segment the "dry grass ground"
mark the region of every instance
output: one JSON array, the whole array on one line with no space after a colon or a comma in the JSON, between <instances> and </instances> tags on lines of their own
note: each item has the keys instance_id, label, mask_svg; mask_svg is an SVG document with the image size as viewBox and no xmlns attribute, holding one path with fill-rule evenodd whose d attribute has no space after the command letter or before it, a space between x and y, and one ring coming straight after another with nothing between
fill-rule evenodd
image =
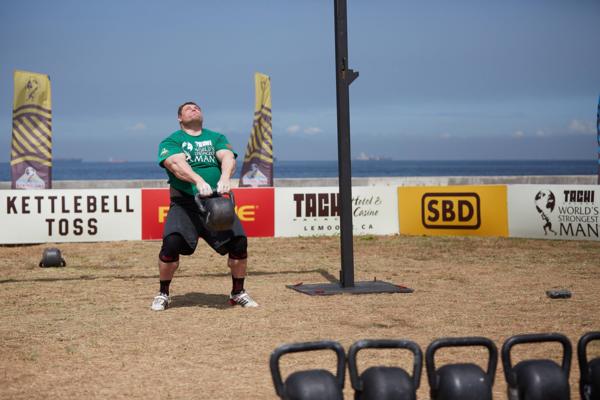
<instances>
[{"instance_id":1,"label":"dry grass ground","mask_svg":"<svg viewBox=\"0 0 600 400\"><path fill-rule=\"evenodd\" d=\"M355 237L356 280L384 280L414 288L413 294L346 295L313 298L284 287L298 282L322 283L339 274L339 238L250 238L250 273L246 286L261 305L258 309L231 308L225 304L231 282L223 259L202 246L193 257L185 257L172 285L173 305L167 312L151 312L148 307L158 287L156 261L160 242L131 242L72 244L58 244L68 264L66 268L38 268L43 246L0 247L0 399L275 399L268 363L270 352L283 343L330 339L339 341L347 350L352 343L362 338L401 338L416 341L424 350L433 339L449 336L486 336L500 346L510 336L523 333L556 331L567 335L574 345L582 333L600 329L600 280L599 243L589 242L450 237ZM284 375L298 369L334 367L333 352L283 356L282 363ZM359 361L362 369L371 364L393 363L410 369L411 360L406 352L363 352ZM483 365L485 354L477 349L439 352L437 362L475 361ZM515 347L514 357L547 357L558 352L558 345ZM545 296L546 289L567 287L574 295L569 300L551 300ZM499 362L494 389L495 399L506 399L503 372ZM571 372L572 399L578 398L578 367L574 356ZM429 399L427 379L424 373L418 398ZM345 398L354 398L346 375ZM592 354L600 355L600 346L589 346Z\"/></svg>"}]
</instances>

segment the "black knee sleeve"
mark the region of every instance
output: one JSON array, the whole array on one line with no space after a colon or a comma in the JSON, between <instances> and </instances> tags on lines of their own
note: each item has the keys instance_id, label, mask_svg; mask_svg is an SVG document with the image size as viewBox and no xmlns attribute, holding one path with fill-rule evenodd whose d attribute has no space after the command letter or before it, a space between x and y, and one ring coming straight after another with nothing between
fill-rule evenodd
<instances>
[{"instance_id":1,"label":"black knee sleeve","mask_svg":"<svg viewBox=\"0 0 600 400\"><path fill-rule=\"evenodd\" d=\"M244 236L237 236L232 239L227 245L228 255L229 253L229 258L238 260L242 260L247 258L247 238Z\"/></svg>"},{"instance_id":2,"label":"black knee sleeve","mask_svg":"<svg viewBox=\"0 0 600 400\"><path fill-rule=\"evenodd\" d=\"M174 233L166 236L163 240L161 249L159 255L159 259L163 262L175 262L179 260L179 254L188 255L193 253L193 251L182 236L176 233Z\"/></svg>"}]
</instances>

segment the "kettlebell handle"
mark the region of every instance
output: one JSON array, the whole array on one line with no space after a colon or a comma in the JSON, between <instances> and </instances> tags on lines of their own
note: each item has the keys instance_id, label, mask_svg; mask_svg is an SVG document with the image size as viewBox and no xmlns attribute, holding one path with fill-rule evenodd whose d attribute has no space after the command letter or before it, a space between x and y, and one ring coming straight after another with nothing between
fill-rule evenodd
<instances>
[{"instance_id":1,"label":"kettlebell handle","mask_svg":"<svg viewBox=\"0 0 600 400\"><path fill-rule=\"evenodd\" d=\"M310 342L285 344L275 349L270 357L270 369L277 396L282 397L284 393L284 386L279 363L280 359L284 354L300 352L322 350L330 350L334 351L337 357L337 363L336 376L337 384L340 389L344 388L345 372L345 365L346 357L344 349L338 342L332 341L320 341L316 342Z\"/></svg>"},{"instance_id":2,"label":"kettlebell handle","mask_svg":"<svg viewBox=\"0 0 600 400\"><path fill-rule=\"evenodd\" d=\"M511 357L511 350L516 344L551 342L557 342L561 344L563 351L561 367L563 372L568 379L570 370L572 351L572 346L568 338L564 335L557 333L546 333L542 334L526 334L513 336L506 340L502 347L502 362L506 381L511 386L516 386L516 378L513 373L513 367Z\"/></svg>"},{"instance_id":3,"label":"kettlebell handle","mask_svg":"<svg viewBox=\"0 0 600 400\"><path fill-rule=\"evenodd\" d=\"M590 341L600 340L600 330L595 332L589 332L585 334L579 339L577 348L579 365L580 371L587 371L588 367L587 346Z\"/></svg>"},{"instance_id":4,"label":"kettlebell handle","mask_svg":"<svg viewBox=\"0 0 600 400\"><path fill-rule=\"evenodd\" d=\"M490 339L483 337L459 337L457 338L445 338L437 339L429 345L426 351L426 361L428 381L432 388L437 387L436 380L435 354L438 349L445 347L463 347L478 346L485 347L488 351L488 359L486 375L493 386L497 366L498 354L498 350L494 343Z\"/></svg>"},{"instance_id":5,"label":"kettlebell handle","mask_svg":"<svg viewBox=\"0 0 600 400\"><path fill-rule=\"evenodd\" d=\"M412 376L413 384L415 389L419 389L422 367L423 356L420 347L414 342L408 340L374 339L364 339L356 342L350 347L347 359L352 387L356 390L363 391L363 383L359 375L357 363L357 355L360 350L365 349L406 349L413 353L413 365Z\"/></svg>"},{"instance_id":6,"label":"kettlebell handle","mask_svg":"<svg viewBox=\"0 0 600 400\"><path fill-rule=\"evenodd\" d=\"M233 192L232 190L228 192L228 195L235 209L235 201Z\"/></svg>"},{"instance_id":7,"label":"kettlebell handle","mask_svg":"<svg viewBox=\"0 0 600 400\"><path fill-rule=\"evenodd\" d=\"M215 190L213 190L212 194L209 196L203 197L198 194L195 195L195 201L199 209L202 214L206 214L206 208L202 200L205 199L218 197L222 197L222 194L220 194ZM227 194L229 197L235 208L235 201L233 191L229 191Z\"/></svg>"}]
</instances>

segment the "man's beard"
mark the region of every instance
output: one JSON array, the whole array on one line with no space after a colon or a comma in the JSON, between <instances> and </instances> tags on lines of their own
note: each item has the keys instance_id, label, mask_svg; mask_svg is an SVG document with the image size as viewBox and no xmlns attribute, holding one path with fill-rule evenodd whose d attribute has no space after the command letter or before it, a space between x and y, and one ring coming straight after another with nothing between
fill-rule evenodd
<instances>
[{"instance_id":1,"label":"man's beard","mask_svg":"<svg viewBox=\"0 0 600 400\"><path fill-rule=\"evenodd\" d=\"M187 128L202 128L203 122L203 118L200 118L199 116L199 118L191 120L188 121L184 123L183 121L181 124L181 126Z\"/></svg>"}]
</instances>

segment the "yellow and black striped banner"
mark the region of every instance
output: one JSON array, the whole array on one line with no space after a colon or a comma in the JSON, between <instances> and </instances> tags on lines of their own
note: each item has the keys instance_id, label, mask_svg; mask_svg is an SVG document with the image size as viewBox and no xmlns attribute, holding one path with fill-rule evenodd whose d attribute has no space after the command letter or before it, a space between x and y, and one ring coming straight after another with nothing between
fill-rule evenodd
<instances>
[{"instance_id":1,"label":"yellow and black striped banner","mask_svg":"<svg viewBox=\"0 0 600 400\"><path fill-rule=\"evenodd\" d=\"M255 73L255 108L253 125L251 134L248 143L240 176L239 187L264 187L273 186L273 156L271 94L270 79L266 74Z\"/></svg>"},{"instance_id":2,"label":"yellow and black striped banner","mask_svg":"<svg viewBox=\"0 0 600 400\"><path fill-rule=\"evenodd\" d=\"M14 91L12 141L11 155L12 189L38 189L51 188L52 180L52 121L50 80L48 75L18 70L14 72Z\"/></svg>"}]
</instances>

